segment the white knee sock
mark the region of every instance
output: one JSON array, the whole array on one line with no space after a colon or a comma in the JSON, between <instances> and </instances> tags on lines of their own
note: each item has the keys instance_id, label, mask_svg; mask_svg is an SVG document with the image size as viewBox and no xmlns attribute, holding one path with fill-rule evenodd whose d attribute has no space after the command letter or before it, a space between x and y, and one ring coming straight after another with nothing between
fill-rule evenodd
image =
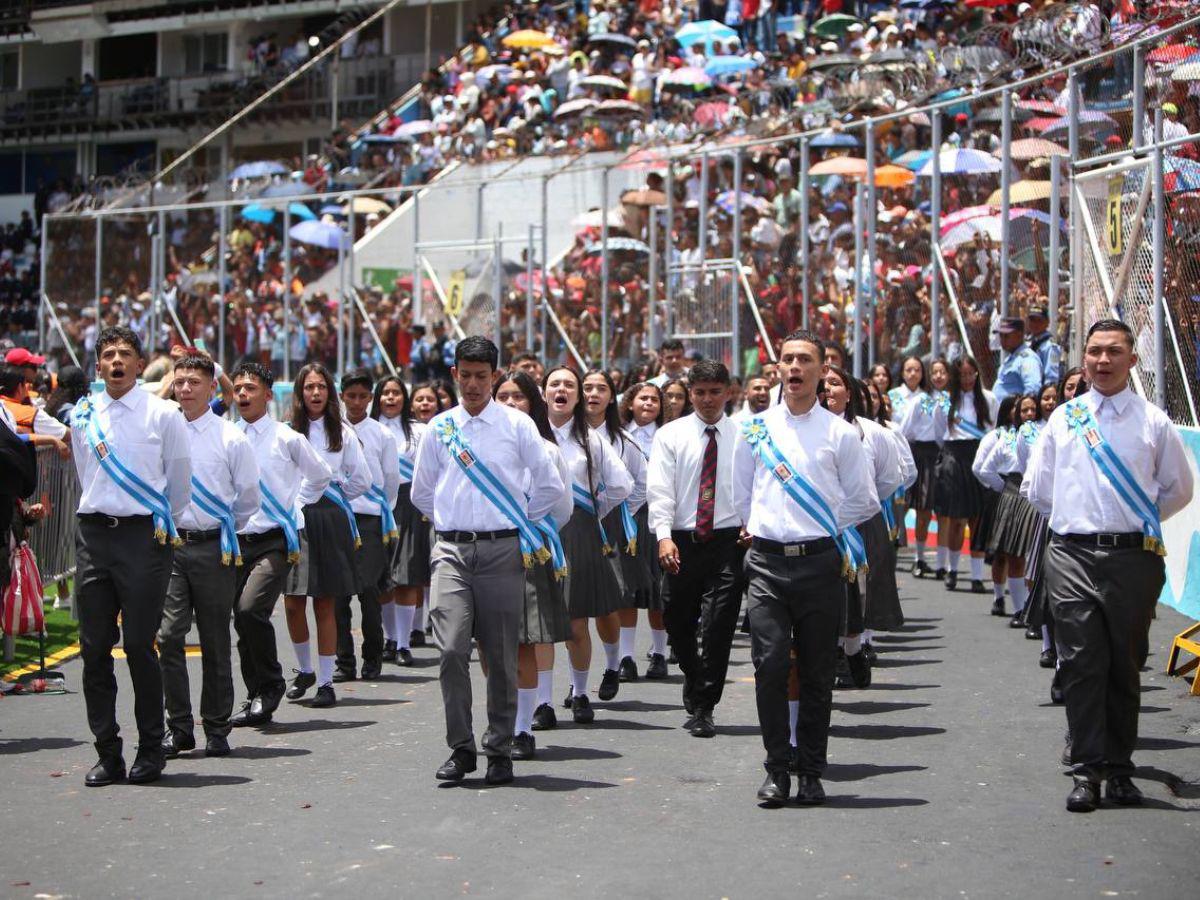
<instances>
[{"instance_id":1,"label":"white knee sock","mask_svg":"<svg viewBox=\"0 0 1200 900\"><path fill-rule=\"evenodd\" d=\"M1044 625L1041 627L1042 641L1042 652L1048 651L1051 648L1052 644L1049 627Z\"/></svg>"},{"instance_id":2,"label":"white knee sock","mask_svg":"<svg viewBox=\"0 0 1200 900\"><path fill-rule=\"evenodd\" d=\"M664 629L657 629L651 628L651 652L665 657L667 654L667 631Z\"/></svg>"},{"instance_id":3,"label":"white knee sock","mask_svg":"<svg viewBox=\"0 0 1200 900\"><path fill-rule=\"evenodd\" d=\"M873 644L874 631L870 629L865 629L861 636L862 642L865 644Z\"/></svg>"},{"instance_id":4,"label":"white knee sock","mask_svg":"<svg viewBox=\"0 0 1200 900\"><path fill-rule=\"evenodd\" d=\"M918 542L915 545L916 560L921 561L925 561L927 552L927 545L922 542Z\"/></svg>"},{"instance_id":5,"label":"white knee sock","mask_svg":"<svg viewBox=\"0 0 1200 900\"><path fill-rule=\"evenodd\" d=\"M543 670L538 672L537 705L540 706L544 704L553 705L553 669Z\"/></svg>"},{"instance_id":6,"label":"white knee sock","mask_svg":"<svg viewBox=\"0 0 1200 900\"><path fill-rule=\"evenodd\" d=\"M514 734L530 733L532 729L532 720L536 702L537 688L519 688L517 694L517 707Z\"/></svg>"},{"instance_id":7,"label":"white knee sock","mask_svg":"<svg viewBox=\"0 0 1200 900\"><path fill-rule=\"evenodd\" d=\"M947 554L947 548L939 544L936 549L936 569L945 569L947 566L946 560Z\"/></svg>"},{"instance_id":8,"label":"white knee sock","mask_svg":"<svg viewBox=\"0 0 1200 900\"><path fill-rule=\"evenodd\" d=\"M381 604L381 618L385 639L389 641L395 641L396 637L394 625L394 619L393 612L397 604L393 603Z\"/></svg>"},{"instance_id":9,"label":"white knee sock","mask_svg":"<svg viewBox=\"0 0 1200 900\"><path fill-rule=\"evenodd\" d=\"M633 658L635 651L636 632L637 630L636 625L629 627L621 626L619 636L619 659L623 659L627 657Z\"/></svg>"},{"instance_id":10,"label":"white knee sock","mask_svg":"<svg viewBox=\"0 0 1200 900\"><path fill-rule=\"evenodd\" d=\"M844 637L840 639L841 644L844 651L847 656L853 656L861 652L862 638L861 634L857 635Z\"/></svg>"},{"instance_id":11,"label":"white knee sock","mask_svg":"<svg viewBox=\"0 0 1200 900\"><path fill-rule=\"evenodd\" d=\"M425 611L428 606L428 589L426 589L425 597L422 604L412 608L414 612L411 628L410 630L424 630Z\"/></svg>"},{"instance_id":12,"label":"white knee sock","mask_svg":"<svg viewBox=\"0 0 1200 900\"><path fill-rule=\"evenodd\" d=\"M573 692L575 696L586 697L589 672L588 670L577 670L571 667L571 679Z\"/></svg>"},{"instance_id":13,"label":"white knee sock","mask_svg":"<svg viewBox=\"0 0 1200 900\"><path fill-rule=\"evenodd\" d=\"M396 621L397 641L399 648L410 648L410 636L414 628L414 617L418 607L406 606L396 604Z\"/></svg>"},{"instance_id":14,"label":"white knee sock","mask_svg":"<svg viewBox=\"0 0 1200 900\"><path fill-rule=\"evenodd\" d=\"M318 655L318 674L317 685L322 686L331 684L335 660L335 655Z\"/></svg>"},{"instance_id":15,"label":"white knee sock","mask_svg":"<svg viewBox=\"0 0 1200 900\"><path fill-rule=\"evenodd\" d=\"M1003 581L996 581L993 585L994 598L997 600L1003 600L1005 596L1005 585Z\"/></svg>"},{"instance_id":16,"label":"white knee sock","mask_svg":"<svg viewBox=\"0 0 1200 900\"><path fill-rule=\"evenodd\" d=\"M617 670L619 666L619 645L616 643L611 643L602 642L606 659L606 669L613 670Z\"/></svg>"},{"instance_id":17,"label":"white knee sock","mask_svg":"<svg viewBox=\"0 0 1200 900\"><path fill-rule=\"evenodd\" d=\"M311 641L306 641L302 643L292 642L297 660L297 667L298 671L311 674L313 670L311 658Z\"/></svg>"},{"instance_id":18,"label":"white knee sock","mask_svg":"<svg viewBox=\"0 0 1200 900\"><path fill-rule=\"evenodd\" d=\"M1008 580L1008 589L1013 601L1014 613L1019 612L1023 609L1027 601L1028 595L1028 590L1023 577L1012 578L1011 576Z\"/></svg>"},{"instance_id":19,"label":"white knee sock","mask_svg":"<svg viewBox=\"0 0 1200 900\"><path fill-rule=\"evenodd\" d=\"M799 700L788 700L789 713L790 733L790 744L793 748L797 746L797 739L796 734L798 718Z\"/></svg>"},{"instance_id":20,"label":"white knee sock","mask_svg":"<svg viewBox=\"0 0 1200 900\"><path fill-rule=\"evenodd\" d=\"M978 580L982 581L984 577L984 561L981 557L970 556L970 576L972 580Z\"/></svg>"},{"instance_id":21,"label":"white knee sock","mask_svg":"<svg viewBox=\"0 0 1200 900\"><path fill-rule=\"evenodd\" d=\"M961 551L953 550L948 549L947 556L947 567L948 572L957 573L959 560L961 555Z\"/></svg>"}]
</instances>

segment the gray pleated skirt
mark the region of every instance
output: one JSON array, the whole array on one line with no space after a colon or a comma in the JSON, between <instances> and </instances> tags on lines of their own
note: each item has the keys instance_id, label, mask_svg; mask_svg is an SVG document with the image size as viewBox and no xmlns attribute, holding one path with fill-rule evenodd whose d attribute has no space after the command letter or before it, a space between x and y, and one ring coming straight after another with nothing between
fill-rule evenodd
<instances>
[{"instance_id":1,"label":"gray pleated skirt","mask_svg":"<svg viewBox=\"0 0 1200 900\"><path fill-rule=\"evenodd\" d=\"M395 516L400 539L391 542L389 568L387 576L387 589L398 587L426 587L430 585L431 577L430 561L432 546L432 525L411 502L411 482L400 485L395 510Z\"/></svg>"},{"instance_id":2,"label":"gray pleated skirt","mask_svg":"<svg viewBox=\"0 0 1200 900\"><path fill-rule=\"evenodd\" d=\"M1017 472L1005 476L1005 488L1000 497L987 547L989 554L1002 553L1010 556L1025 557L1033 544L1038 522L1038 514L1031 504L1020 494L1019 490L1022 476Z\"/></svg>"},{"instance_id":3,"label":"gray pleated skirt","mask_svg":"<svg viewBox=\"0 0 1200 900\"><path fill-rule=\"evenodd\" d=\"M560 534L569 567L566 589L567 605L571 619L591 618L607 615L622 608L622 594L613 559L604 555L600 541L597 517L576 507L570 519ZM610 541L618 535L610 534Z\"/></svg>"},{"instance_id":4,"label":"gray pleated skirt","mask_svg":"<svg viewBox=\"0 0 1200 900\"><path fill-rule=\"evenodd\" d=\"M628 537L625 533L619 508L613 510L604 518L604 525L609 538L617 552L610 560L616 563L616 572L622 593L621 608L663 609L660 586L661 578L657 561L656 543L648 529L648 511L644 504L634 516L637 533L636 554L630 555L626 550Z\"/></svg>"},{"instance_id":5,"label":"gray pleated skirt","mask_svg":"<svg viewBox=\"0 0 1200 900\"><path fill-rule=\"evenodd\" d=\"M1024 617L1027 627L1039 628L1052 620L1049 605L1045 560L1050 534L1048 520L1035 510L1036 518L1034 533L1026 559L1026 578L1031 584L1030 596L1024 611Z\"/></svg>"},{"instance_id":6,"label":"gray pleated skirt","mask_svg":"<svg viewBox=\"0 0 1200 900\"><path fill-rule=\"evenodd\" d=\"M896 551L881 513L857 527L864 541L868 564L868 572L866 578L864 611L863 616L865 628L882 631L897 629L905 624L896 579Z\"/></svg>"},{"instance_id":7,"label":"gray pleated skirt","mask_svg":"<svg viewBox=\"0 0 1200 900\"><path fill-rule=\"evenodd\" d=\"M547 644L564 642L571 637L571 627L565 592L566 580L555 580L552 561L534 565L525 572L524 604L519 633L519 644Z\"/></svg>"},{"instance_id":8,"label":"gray pleated skirt","mask_svg":"<svg viewBox=\"0 0 1200 900\"><path fill-rule=\"evenodd\" d=\"M284 593L290 596L341 597L357 594L357 581L356 550L348 519L343 509L325 496L303 508L304 526L301 532L300 560L291 568Z\"/></svg>"}]
</instances>

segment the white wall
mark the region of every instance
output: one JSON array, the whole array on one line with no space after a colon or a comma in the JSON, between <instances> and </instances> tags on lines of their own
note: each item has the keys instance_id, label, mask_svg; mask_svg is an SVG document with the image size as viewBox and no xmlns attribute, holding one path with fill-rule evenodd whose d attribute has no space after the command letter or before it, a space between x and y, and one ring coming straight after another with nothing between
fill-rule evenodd
<instances>
[{"instance_id":1,"label":"white wall","mask_svg":"<svg viewBox=\"0 0 1200 900\"><path fill-rule=\"evenodd\" d=\"M81 79L82 49L80 40L57 44L33 44L24 48L21 60L21 84L23 89L64 86L68 76L73 77L77 83Z\"/></svg>"}]
</instances>

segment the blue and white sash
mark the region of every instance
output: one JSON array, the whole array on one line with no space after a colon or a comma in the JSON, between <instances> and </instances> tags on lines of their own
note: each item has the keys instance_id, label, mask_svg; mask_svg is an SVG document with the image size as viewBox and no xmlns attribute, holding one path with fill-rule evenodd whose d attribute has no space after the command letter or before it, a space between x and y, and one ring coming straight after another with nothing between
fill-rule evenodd
<instances>
[{"instance_id":1,"label":"blue and white sash","mask_svg":"<svg viewBox=\"0 0 1200 900\"><path fill-rule=\"evenodd\" d=\"M555 579L562 580L568 574L568 566L564 549L559 536L559 527L553 517L548 515L535 524L544 539L544 545L549 552Z\"/></svg>"},{"instance_id":2,"label":"blue and white sash","mask_svg":"<svg viewBox=\"0 0 1200 900\"><path fill-rule=\"evenodd\" d=\"M193 475L191 479L192 491L192 502L203 512L218 521L220 532L220 541L223 565L235 564L241 566L243 562L236 533L235 521L232 506L223 503L217 495L209 489Z\"/></svg>"},{"instance_id":3,"label":"blue and white sash","mask_svg":"<svg viewBox=\"0 0 1200 900\"><path fill-rule=\"evenodd\" d=\"M973 423L968 422L961 418L956 418L954 422L954 427L967 434L974 440L980 440L986 433L986 431Z\"/></svg>"},{"instance_id":4,"label":"blue and white sash","mask_svg":"<svg viewBox=\"0 0 1200 900\"><path fill-rule=\"evenodd\" d=\"M932 417L937 409L941 409L943 413L948 415L950 406L948 394L944 392L935 390L924 394L917 403L920 409L927 417Z\"/></svg>"},{"instance_id":5,"label":"blue and white sash","mask_svg":"<svg viewBox=\"0 0 1200 900\"><path fill-rule=\"evenodd\" d=\"M509 490L472 451L456 422L447 416L436 427L437 437L449 451L450 455L462 472L493 506L515 526L518 532L523 562L526 568L530 568L537 562L544 562L552 557L552 552L545 547L544 533L533 523Z\"/></svg>"},{"instance_id":6,"label":"blue and white sash","mask_svg":"<svg viewBox=\"0 0 1200 900\"><path fill-rule=\"evenodd\" d=\"M341 508L348 520L356 549L361 547L361 539L354 511L341 485L332 481L324 491L323 495Z\"/></svg>"},{"instance_id":7,"label":"blue and white sash","mask_svg":"<svg viewBox=\"0 0 1200 900\"><path fill-rule=\"evenodd\" d=\"M1099 430L1098 423L1083 398L1067 402L1066 420L1071 430L1087 449L1092 460L1119 496L1136 516L1141 519L1144 538L1143 548L1164 557L1166 552L1158 510L1125 464L1117 455L1114 449Z\"/></svg>"},{"instance_id":8,"label":"blue and white sash","mask_svg":"<svg viewBox=\"0 0 1200 900\"><path fill-rule=\"evenodd\" d=\"M634 517L627 502L622 501L618 507L625 536L625 552L631 556L636 556L638 543L638 528Z\"/></svg>"},{"instance_id":9,"label":"blue and white sash","mask_svg":"<svg viewBox=\"0 0 1200 900\"><path fill-rule=\"evenodd\" d=\"M169 500L165 493L157 490L121 462L112 448L108 446L105 433L99 423L94 404L90 397L83 397L72 410L72 426L82 430L86 443L96 458L101 468L114 484L147 510L153 519L155 539L160 543L166 543L169 538L173 545L180 543L172 517Z\"/></svg>"},{"instance_id":10,"label":"blue and white sash","mask_svg":"<svg viewBox=\"0 0 1200 900\"><path fill-rule=\"evenodd\" d=\"M378 504L380 510L382 538L383 544L388 544L391 540L399 537L399 531L392 506L388 503L383 488L377 485L372 485L365 495L368 499Z\"/></svg>"},{"instance_id":11,"label":"blue and white sash","mask_svg":"<svg viewBox=\"0 0 1200 900\"><path fill-rule=\"evenodd\" d=\"M299 528L292 511L284 508L263 480L259 479L259 486L262 499L261 508L264 514L270 519L282 530L288 553L288 562L295 563L300 559Z\"/></svg>"},{"instance_id":12,"label":"blue and white sash","mask_svg":"<svg viewBox=\"0 0 1200 900\"><path fill-rule=\"evenodd\" d=\"M607 536L606 530L598 513L598 505L595 497L586 489L572 481L572 491L574 506L595 517L597 523L603 555L610 556L616 551ZM606 489L603 483L597 487L597 494Z\"/></svg>"},{"instance_id":13,"label":"blue and white sash","mask_svg":"<svg viewBox=\"0 0 1200 900\"><path fill-rule=\"evenodd\" d=\"M907 398L903 396L898 386L888 391L888 396L891 403L893 418L898 420L902 417L903 411L907 403Z\"/></svg>"},{"instance_id":14,"label":"blue and white sash","mask_svg":"<svg viewBox=\"0 0 1200 900\"><path fill-rule=\"evenodd\" d=\"M1025 444L1032 446L1040 435L1045 425L1045 421L1030 421L1023 424L1020 428L1018 433Z\"/></svg>"},{"instance_id":15,"label":"blue and white sash","mask_svg":"<svg viewBox=\"0 0 1200 900\"><path fill-rule=\"evenodd\" d=\"M833 512L823 497L795 468L783 455L775 444L763 419L757 416L742 423L742 434L758 458L777 480L787 495L810 516L835 540L843 559L843 575L852 582L860 570L865 571L867 564L864 542L856 529L852 525L839 533Z\"/></svg>"},{"instance_id":16,"label":"blue and white sash","mask_svg":"<svg viewBox=\"0 0 1200 900\"><path fill-rule=\"evenodd\" d=\"M414 463L402 454L398 456L399 470L402 477L411 483L414 473Z\"/></svg>"},{"instance_id":17,"label":"blue and white sash","mask_svg":"<svg viewBox=\"0 0 1200 900\"><path fill-rule=\"evenodd\" d=\"M894 494L881 502L881 513L890 538L894 541L898 535L897 523L895 513L893 506L894 498Z\"/></svg>"}]
</instances>

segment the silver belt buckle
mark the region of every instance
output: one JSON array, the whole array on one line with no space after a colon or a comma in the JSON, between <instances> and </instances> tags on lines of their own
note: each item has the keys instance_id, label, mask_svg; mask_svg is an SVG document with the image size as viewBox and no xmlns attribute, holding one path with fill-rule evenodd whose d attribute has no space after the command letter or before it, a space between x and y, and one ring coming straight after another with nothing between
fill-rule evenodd
<instances>
[{"instance_id":1,"label":"silver belt buckle","mask_svg":"<svg viewBox=\"0 0 1200 900\"><path fill-rule=\"evenodd\" d=\"M1114 549L1118 548L1118 535L1109 533L1097 534L1097 546L1101 548Z\"/></svg>"},{"instance_id":2,"label":"silver belt buckle","mask_svg":"<svg viewBox=\"0 0 1200 900\"><path fill-rule=\"evenodd\" d=\"M467 538L467 542L478 542L478 532L474 531L461 532L462 535L470 536Z\"/></svg>"},{"instance_id":3,"label":"silver belt buckle","mask_svg":"<svg viewBox=\"0 0 1200 900\"><path fill-rule=\"evenodd\" d=\"M784 555L787 557L798 557L804 555L802 545L798 544L784 544Z\"/></svg>"},{"instance_id":4,"label":"silver belt buckle","mask_svg":"<svg viewBox=\"0 0 1200 900\"><path fill-rule=\"evenodd\" d=\"M106 527L111 529L115 529L120 523L118 518L114 516L105 514L107 519Z\"/></svg>"}]
</instances>

